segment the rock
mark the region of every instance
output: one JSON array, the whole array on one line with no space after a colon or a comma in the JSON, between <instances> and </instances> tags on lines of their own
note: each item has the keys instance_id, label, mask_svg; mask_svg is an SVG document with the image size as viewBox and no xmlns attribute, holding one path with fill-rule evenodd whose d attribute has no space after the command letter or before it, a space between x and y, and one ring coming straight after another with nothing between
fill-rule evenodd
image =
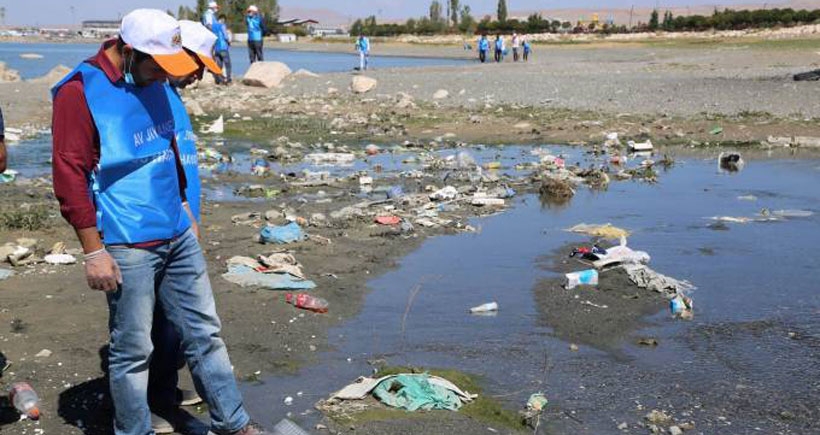
<instances>
[{"instance_id":1,"label":"rock","mask_svg":"<svg viewBox=\"0 0 820 435\"><path fill-rule=\"evenodd\" d=\"M526 122L521 122L514 125L514 128L519 129L527 129L531 128L531 124Z\"/></svg>"},{"instance_id":2,"label":"rock","mask_svg":"<svg viewBox=\"0 0 820 435\"><path fill-rule=\"evenodd\" d=\"M292 73L290 69L285 63L265 61L263 62L256 62L252 64L243 78L242 83L249 86L271 88L279 86L286 77Z\"/></svg>"},{"instance_id":3,"label":"rock","mask_svg":"<svg viewBox=\"0 0 820 435\"><path fill-rule=\"evenodd\" d=\"M820 138L816 137L798 136L794 138L794 144L801 147L809 147L816 148L820 147Z\"/></svg>"},{"instance_id":4,"label":"rock","mask_svg":"<svg viewBox=\"0 0 820 435\"><path fill-rule=\"evenodd\" d=\"M657 425L665 425L671 422L672 419L666 412L657 410L653 410L647 414L646 414L645 418L649 423Z\"/></svg>"},{"instance_id":5,"label":"rock","mask_svg":"<svg viewBox=\"0 0 820 435\"><path fill-rule=\"evenodd\" d=\"M48 349L43 349L34 356L37 358L47 358L51 356L53 352Z\"/></svg>"},{"instance_id":6,"label":"rock","mask_svg":"<svg viewBox=\"0 0 820 435\"><path fill-rule=\"evenodd\" d=\"M469 118L469 122L473 124L479 124L482 122L482 118L478 115L471 115Z\"/></svg>"},{"instance_id":7,"label":"rock","mask_svg":"<svg viewBox=\"0 0 820 435\"><path fill-rule=\"evenodd\" d=\"M197 100L188 100L185 104L187 109L190 114L196 117L206 116L206 113Z\"/></svg>"},{"instance_id":8,"label":"rock","mask_svg":"<svg viewBox=\"0 0 820 435\"><path fill-rule=\"evenodd\" d=\"M300 69L298 70L292 74L292 77L297 78L301 78L305 77L312 78L317 78L321 77L317 74L305 69Z\"/></svg>"},{"instance_id":9,"label":"rock","mask_svg":"<svg viewBox=\"0 0 820 435\"><path fill-rule=\"evenodd\" d=\"M333 87L329 87L327 90L327 94L329 95L333 95L338 94L339 90L338 89Z\"/></svg>"},{"instance_id":10,"label":"rock","mask_svg":"<svg viewBox=\"0 0 820 435\"><path fill-rule=\"evenodd\" d=\"M33 60L43 59L44 56L40 54L34 53L24 53L19 55L20 59Z\"/></svg>"},{"instance_id":11,"label":"rock","mask_svg":"<svg viewBox=\"0 0 820 435\"><path fill-rule=\"evenodd\" d=\"M11 69L6 66L5 62L0 62L0 82L19 82L21 79L18 71Z\"/></svg>"},{"instance_id":12,"label":"rock","mask_svg":"<svg viewBox=\"0 0 820 435\"><path fill-rule=\"evenodd\" d=\"M621 422L617 427L617 429L622 430L622 431L628 429L628 424L625 422Z\"/></svg>"},{"instance_id":13,"label":"rock","mask_svg":"<svg viewBox=\"0 0 820 435\"><path fill-rule=\"evenodd\" d=\"M447 98L449 96L449 92L448 91L443 89L438 89L433 95L433 99L438 100Z\"/></svg>"},{"instance_id":14,"label":"rock","mask_svg":"<svg viewBox=\"0 0 820 435\"><path fill-rule=\"evenodd\" d=\"M49 72L42 76L29 80L29 82L36 83L45 83L51 86L55 84L64 78L68 74L73 70L63 65L57 65L56 67L52 68Z\"/></svg>"},{"instance_id":15,"label":"rock","mask_svg":"<svg viewBox=\"0 0 820 435\"><path fill-rule=\"evenodd\" d=\"M377 85L377 80L366 76L361 75L357 75L352 78L351 86L351 90L355 93L361 94L362 93L366 93L374 89Z\"/></svg>"},{"instance_id":16,"label":"rock","mask_svg":"<svg viewBox=\"0 0 820 435\"><path fill-rule=\"evenodd\" d=\"M677 426L670 426L668 430L670 435L681 435L683 434L683 430Z\"/></svg>"}]
</instances>

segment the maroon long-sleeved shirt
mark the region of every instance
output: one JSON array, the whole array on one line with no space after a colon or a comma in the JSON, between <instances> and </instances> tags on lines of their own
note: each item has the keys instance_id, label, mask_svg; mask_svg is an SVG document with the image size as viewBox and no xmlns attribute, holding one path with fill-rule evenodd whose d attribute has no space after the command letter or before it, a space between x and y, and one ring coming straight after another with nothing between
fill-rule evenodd
<instances>
[{"instance_id":1,"label":"maroon long-sleeved shirt","mask_svg":"<svg viewBox=\"0 0 820 435\"><path fill-rule=\"evenodd\" d=\"M76 229L96 227L96 210L88 188L88 181L91 173L100 160L100 138L86 101L81 74L76 74L63 85L54 97L52 129L53 139L53 161L52 165L54 192L60 204L61 215ZM102 70L111 82L123 81L123 74L111 61L104 51L117 41L111 40L104 42L97 54L85 61ZM178 177L180 181L180 193L184 201L186 181L175 139L171 144L176 157Z\"/></svg>"}]
</instances>

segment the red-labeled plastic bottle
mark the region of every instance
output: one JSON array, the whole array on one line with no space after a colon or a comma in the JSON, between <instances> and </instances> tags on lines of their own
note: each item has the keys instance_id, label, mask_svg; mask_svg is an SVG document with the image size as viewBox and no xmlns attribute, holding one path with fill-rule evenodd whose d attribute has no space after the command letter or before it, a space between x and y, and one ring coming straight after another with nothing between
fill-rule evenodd
<instances>
[{"instance_id":1,"label":"red-labeled plastic bottle","mask_svg":"<svg viewBox=\"0 0 820 435\"><path fill-rule=\"evenodd\" d=\"M30 419L34 420L38 420L40 416L39 403L39 399L37 394L31 386L31 385L25 382L13 383L9 391L9 399L18 412L25 415Z\"/></svg>"},{"instance_id":2,"label":"red-labeled plastic bottle","mask_svg":"<svg viewBox=\"0 0 820 435\"><path fill-rule=\"evenodd\" d=\"M291 293L286 293L285 298L286 302L299 308L320 313L327 313L329 304L325 299L302 293L295 294Z\"/></svg>"}]
</instances>

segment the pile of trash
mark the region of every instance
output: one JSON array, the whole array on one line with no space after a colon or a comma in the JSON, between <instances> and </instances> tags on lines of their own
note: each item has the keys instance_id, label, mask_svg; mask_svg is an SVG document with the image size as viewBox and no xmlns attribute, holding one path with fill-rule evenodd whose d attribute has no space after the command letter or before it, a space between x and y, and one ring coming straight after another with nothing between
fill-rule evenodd
<instances>
[{"instance_id":1,"label":"pile of trash","mask_svg":"<svg viewBox=\"0 0 820 435\"><path fill-rule=\"evenodd\" d=\"M266 255L260 255L255 259L249 257L235 256L227 261L227 272L221 276L225 280L243 287L259 287L274 290L308 290L317 287L314 282L306 279L302 271L301 266L291 254L279 252Z\"/></svg>"},{"instance_id":2,"label":"pile of trash","mask_svg":"<svg viewBox=\"0 0 820 435\"><path fill-rule=\"evenodd\" d=\"M631 250L627 245L628 231L608 224L600 225L579 224L567 230L605 239L619 239L620 244L607 248L603 248L596 244L591 247L582 247L574 249L570 255L593 268L566 274L565 289L572 289L581 285L597 286L602 275L613 269L621 269L625 271L632 283L637 287L662 294L670 301L670 310L673 315L685 319L692 319L694 314L693 301L689 295L696 287L688 281L675 279L655 271L646 265L652 260L648 252Z\"/></svg>"},{"instance_id":3,"label":"pile of trash","mask_svg":"<svg viewBox=\"0 0 820 435\"><path fill-rule=\"evenodd\" d=\"M321 402L316 406L320 409L329 411L338 410L347 401L361 401L369 396L373 397L383 404L390 407L409 411L428 410L443 410L458 411L463 405L471 402L479 396L461 390L458 386L443 378L426 374L401 373L378 378L360 377L355 382L332 394L329 399Z\"/></svg>"},{"instance_id":4,"label":"pile of trash","mask_svg":"<svg viewBox=\"0 0 820 435\"><path fill-rule=\"evenodd\" d=\"M82 254L81 249L67 249L65 244L61 242L56 242L47 252L39 248L39 241L35 239L25 238L21 238L13 242L0 246L0 263L6 262L15 267L19 267L36 264L44 262L51 265L68 265L75 264L77 260L76 256ZM9 277L13 275L4 271L1 276Z\"/></svg>"}]
</instances>

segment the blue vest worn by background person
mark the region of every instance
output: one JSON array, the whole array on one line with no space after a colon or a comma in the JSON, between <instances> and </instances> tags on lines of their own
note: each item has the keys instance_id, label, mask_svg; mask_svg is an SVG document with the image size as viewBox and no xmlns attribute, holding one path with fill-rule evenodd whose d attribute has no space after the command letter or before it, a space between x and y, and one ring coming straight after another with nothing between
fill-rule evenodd
<instances>
[{"instance_id":1,"label":"blue vest worn by background person","mask_svg":"<svg viewBox=\"0 0 820 435\"><path fill-rule=\"evenodd\" d=\"M217 38L216 43L215 41L214 49L216 52L227 51L229 50L229 43L225 29L225 25L217 21L212 25L212 31Z\"/></svg>"},{"instance_id":2,"label":"blue vest worn by background person","mask_svg":"<svg viewBox=\"0 0 820 435\"><path fill-rule=\"evenodd\" d=\"M483 38L479 40L479 50L482 51L489 51L489 40L485 38Z\"/></svg>"},{"instance_id":3,"label":"blue vest worn by background person","mask_svg":"<svg viewBox=\"0 0 820 435\"><path fill-rule=\"evenodd\" d=\"M263 38L262 23L261 17L258 14L253 16L246 16L246 20L248 36L248 41L262 41Z\"/></svg>"},{"instance_id":4,"label":"blue vest worn by background person","mask_svg":"<svg viewBox=\"0 0 820 435\"><path fill-rule=\"evenodd\" d=\"M180 159L184 170L187 184L185 191L185 197L197 222L200 222L201 200L201 184L198 169L198 154L196 146L196 137L188 114L184 104L176 89L166 84L166 93L172 109L175 125L175 137ZM184 220L181 220L181 225L185 224Z\"/></svg>"},{"instance_id":5,"label":"blue vest worn by background person","mask_svg":"<svg viewBox=\"0 0 820 435\"><path fill-rule=\"evenodd\" d=\"M365 37L358 39L358 50L366 54L368 54L370 49L370 46L369 39Z\"/></svg>"},{"instance_id":6,"label":"blue vest worn by background person","mask_svg":"<svg viewBox=\"0 0 820 435\"><path fill-rule=\"evenodd\" d=\"M81 74L87 104L100 138L100 160L90 177L89 189L96 207L97 229L101 231L105 245L128 244L171 239L181 234L191 225L182 207L175 156L171 144L175 131L174 118L164 84L157 82L145 87L125 84L122 80L113 84L102 70L84 62L52 89L52 96L58 92L62 85L77 73Z\"/></svg>"}]
</instances>

